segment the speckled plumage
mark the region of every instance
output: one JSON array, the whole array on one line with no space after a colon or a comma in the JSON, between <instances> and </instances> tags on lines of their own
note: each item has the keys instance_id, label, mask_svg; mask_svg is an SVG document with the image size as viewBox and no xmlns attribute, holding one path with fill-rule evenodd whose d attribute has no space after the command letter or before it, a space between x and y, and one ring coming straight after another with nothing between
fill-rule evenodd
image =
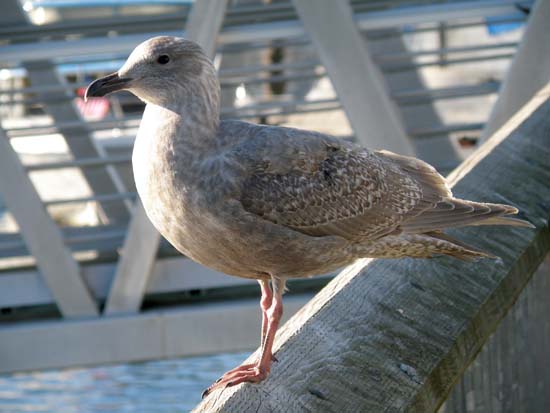
<instances>
[{"instance_id":1,"label":"speckled plumage","mask_svg":"<svg viewBox=\"0 0 550 413\"><path fill-rule=\"evenodd\" d=\"M148 103L135 144L133 162L137 189L152 222L178 250L202 264L233 275L259 279L301 277L332 271L361 257L430 257L437 254L448 254L463 258L485 255L481 252L436 234L445 227L483 223L483 219L517 212L515 208L502 205L476 203L454 199L443 178L430 166L419 160L382 151L374 152L323 134L289 128L256 125L238 121L219 121L219 85L215 70L197 45L186 40L169 37L157 37L138 46L118 73L120 77L132 79L127 88ZM156 56L163 53L169 54L173 60L165 67L155 63ZM521 222L501 219L490 223L521 224Z\"/></svg>"}]
</instances>

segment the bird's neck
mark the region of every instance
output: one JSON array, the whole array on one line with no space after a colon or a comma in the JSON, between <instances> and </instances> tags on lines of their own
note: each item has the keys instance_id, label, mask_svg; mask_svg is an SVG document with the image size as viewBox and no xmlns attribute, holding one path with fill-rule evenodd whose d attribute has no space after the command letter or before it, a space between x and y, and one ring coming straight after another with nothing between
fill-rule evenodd
<instances>
[{"instance_id":1,"label":"bird's neck","mask_svg":"<svg viewBox=\"0 0 550 413\"><path fill-rule=\"evenodd\" d=\"M186 152L193 153L195 156L216 149L218 145L217 137L220 119L220 109L219 84L216 77L213 82L203 81L182 85L174 93L178 98L161 105L148 103L143 117L163 129L162 135L169 138L182 154Z\"/></svg>"},{"instance_id":2,"label":"bird's neck","mask_svg":"<svg viewBox=\"0 0 550 413\"><path fill-rule=\"evenodd\" d=\"M176 181L181 182L191 182L196 179L197 169L194 165L200 165L217 147L216 139L218 126L218 122L204 116L200 118L195 111L187 107L171 108L148 103L145 109L133 149L132 161L136 186L145 206L152 199L158 198L166 186L176 185Z\"/></svg>"}]
</instances>

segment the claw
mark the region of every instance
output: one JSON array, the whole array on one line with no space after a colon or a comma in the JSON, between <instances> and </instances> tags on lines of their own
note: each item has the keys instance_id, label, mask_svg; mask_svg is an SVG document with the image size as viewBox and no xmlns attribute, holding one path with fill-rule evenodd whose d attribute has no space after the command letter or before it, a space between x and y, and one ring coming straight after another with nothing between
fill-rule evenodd
<instances>
[{"instance_id":1,"label":"claw","mask_svg":"<svg viewBox=\"0 0 550 413\"><path fill-rule=\"evenodd\" d=\"M216 389L230 387L245 382L258 383L264 380L267 376L269 372L269 368L262 370L258 364L253 367L252 368L246 365L235 369L225 374L202 393L201 397L203 399Z\"/></svg>"}]
</instances>

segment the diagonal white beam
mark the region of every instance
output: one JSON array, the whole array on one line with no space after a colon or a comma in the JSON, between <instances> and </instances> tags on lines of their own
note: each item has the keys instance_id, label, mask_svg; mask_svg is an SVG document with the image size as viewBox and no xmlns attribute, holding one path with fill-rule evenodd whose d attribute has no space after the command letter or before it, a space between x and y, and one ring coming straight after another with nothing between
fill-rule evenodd
<instances>
[{"instance_id":1,"label":"diagonal white beam","mask_svg":"<svg viewBox=\"0 0 550 413\"><path fill-rule=\"evenodd\" d=\"M152 271L160 240L160 235L148 218L139 198L136 203L113 280L108 295L104 312L108 314L114 314L133 313L139 310Z\"/></svg>"},{"instance_id":2,"label":"diagonal white beam","mask_svg":"<svg viewBox=\"0 0 550 413\"><path fill-rule=\"evenodd\" d=\"M98 315L96 304L81 277L79 266L64 243L59 229L45 209L33 185L6 136L4 131L0 128L0 192L9 210L13 215L18 224L22 236L35 259L37 265L63 316L68 317L82 317Z\"/></svg>"},{"instance_id":3,"label":"diagonal white beam","mask_svg":"<svg viewBox=\"0 0 550 413\"><path fill-rule=\"evenodd\" d=\"M353 12L348 0L292 0L306 31L310 36L325 66L352 127L360 143L373 149L386 149L405 155L413 155L414 151L394 106L390 99L382 77L373 62L353 18Z\"/></svg>"},{"instance_id":4,"label":"diagonal white beam","mask_svg":"<svg viewBox=\"0 0 550 413\"><path fill-rule=\"evenodd\" d=\"M142 204L138 199L129 227L122 253L108 297L105 309L105 314L135 313L139 311L155 259L161 237L147 217ZM227 0L199 0L195 2L186 24L186 38L197 41L211 57L215 51L216 39L221 27L227 6Z\"/></svg>"},{"instance_id":5,"label":"diagonal white beam","mask_svg":"<svg viewBox=\"0 0 550 413\"><path fill-rule=\"evenodd\" d=\"M450 138L446 136L435 139L419 139L411 140L418 158L425 160L443 170L451 170L459 163L460 157ZM416 130L434 127L443 127L443 122L438 113L433 102L429 104L399 106L399 113L406 130ZM428 90L419 69L407 71L393 72L383 72L384 78L390 94L405 90ZM378 33L394 34L368 43L369 51L374 55L388 53L400 53L404 54L409 51L403 36L397 29L386 29ZM407 60L402 61L403 65L409 64L414 66L414 57L410 56ZM365 32L362 37L366 39Z\"/></svg>"},{"instance_id":6,"label":"diagonal white beam","mask_svg":"<svg viewBox=\"0 0 550 413\"><path fill-rule=\"evenodd\" d=\"M185 33L185 37L198 43L209 56L214 57L215 51L216 41L221 28L227 7L228 0L196 0L186 22Z\"/></svg>"},{"instance_id":7,"label":"diagonal white beam","mask_svg":"<svg viewBox=\"0 0 550 413\"><path fill-rule=\"evenodd\" d=\"M535 93L547 83L550 78L550 30L548 26L550 19L550 0L538 0L531 10L529 20L522 39L515 56L499 92L499 96L492 110L482 135L483 140L487 139L527 102L532 98Z\"/></svg>"}]
</instances>

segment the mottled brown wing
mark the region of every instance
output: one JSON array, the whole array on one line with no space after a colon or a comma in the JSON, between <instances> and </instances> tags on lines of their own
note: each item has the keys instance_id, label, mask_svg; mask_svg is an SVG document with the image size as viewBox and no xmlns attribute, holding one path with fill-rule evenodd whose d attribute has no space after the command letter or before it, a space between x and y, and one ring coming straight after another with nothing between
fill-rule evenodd
<instances>
[{"instance_id":1,"label":"mottled brown wing","mask_svg":"<svg viewBox=\"0 0 550 413\"><path fill-rule=\"evenodd\" d=\"M373 153L357 147L336 147L326 146L326 154L321 156L316 168L305 170L294 167L284 173L271 173L268 164L247 178L244 184L241 201L246 210L278 224L287 226L312 236L337 235L352 240L375 239L394 231L406 216L431 206L441 198L442 192L448 192L447 188L434 188L429 177L422 181L424 175L438 174L423 162L389 153ZM408 166L411 172L404 171ZM415 162L421 163L415 167ZM423 170L424 165L429 169Z\"/></svg>"}]
</instances>

